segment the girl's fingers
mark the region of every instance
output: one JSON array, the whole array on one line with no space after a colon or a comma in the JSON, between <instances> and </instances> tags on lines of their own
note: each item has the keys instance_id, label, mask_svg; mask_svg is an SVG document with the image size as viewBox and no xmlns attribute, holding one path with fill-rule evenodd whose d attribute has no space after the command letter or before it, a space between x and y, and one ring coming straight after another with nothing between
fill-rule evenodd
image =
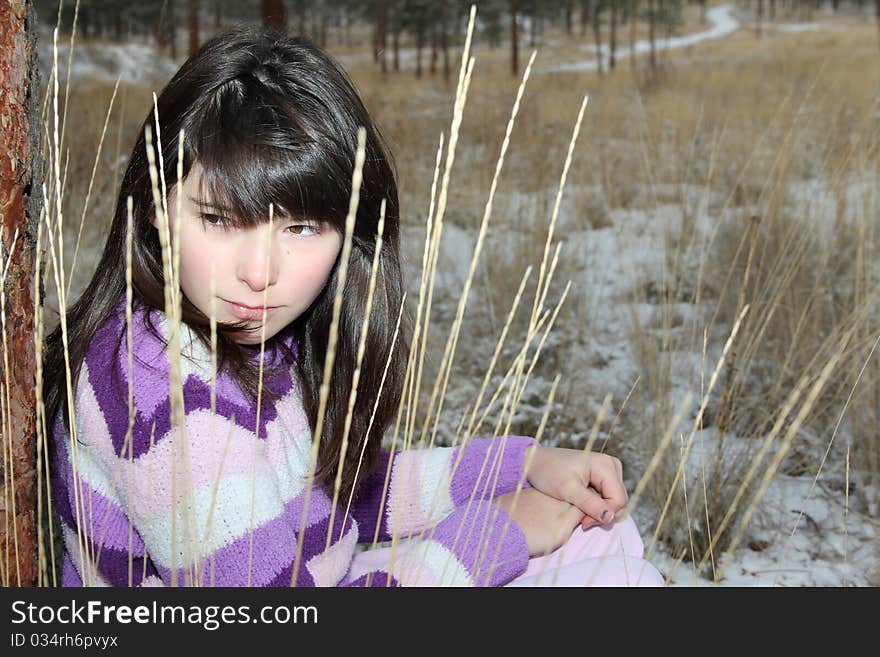
<instances>
[{"instance_id":1,"label":"girl's fingers","mask_svg":"<svg viewBox=\"0 0 880 657\"><path fill-rule=\"evenodd\" d=\"M626 505L628 498L626 491L621 478L616 474L616 469L612 467L608 467L602 471L591 471L591 482L596 491L599 493L599 499L604 501L604 508L611 512L615 512L621 509Z\"/></svg>"},{"instance_id":2,"label":"girl's fingers","mask_svg":"<svg viewBox=\"0 0 880 657\"><path fill-rule=\"evenodd\" d=\"M590 528L599 525L600 523L594 519L588 516L584 516L584 517L581 523L581 528L585 531Z\"/></svg>"},{"instance_id":3,"label":"girl's fingers","mask_svg":"<svg viewBox=\"0 0 880 657\"><path fill-rule=\"evenodd\" d=\"M618 478L621 484L624 488L625 503L628 502L628 494L623 483L622 463L619 460L615 459L614 463Z\"/></svg>"},{"instance_id":4,"label":"girl's fingers","mask_svg":"<svg viewBox=\"0 0 880 657\"><path fill-rule=\"evenodd\" d=\"M609 504L610 500L604 498L592 489L588 488L582 489L581 498L577 506L589 518L584 518L594 520L598 524L607 524L613 521L614 515L614 508Z\"/></svg>"}]
</instances>

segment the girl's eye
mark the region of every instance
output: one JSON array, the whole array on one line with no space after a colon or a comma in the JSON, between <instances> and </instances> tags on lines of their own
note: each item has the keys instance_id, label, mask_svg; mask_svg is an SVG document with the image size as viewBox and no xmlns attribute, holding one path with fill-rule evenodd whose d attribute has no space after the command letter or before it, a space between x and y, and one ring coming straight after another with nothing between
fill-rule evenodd
<instances>
[{"instance_id":1,"label":"girl's eye","mask_svg":"<svg viewBox=\"0 0 880 657\"><path fill-rule=\"evenodd\" d=\"M286 230L291 234L299 236L311 236L316 234L319 232L316 226L313 226L309 224L297 224L288 226ZM304 233L303 230L312 232L308 232Z\"/></svg>"},{"instance_id":2,"label":"girl's eye","mask_svg":"<svg viewBox=\"0 0 880 657\"><path fill-rule=\"evenodd\" d=\"M210 214L202 214L202 220L205 225L217 228L225 229L229 226L228 222L225 218L218 215Z\"/></svg>"}]
</instances>

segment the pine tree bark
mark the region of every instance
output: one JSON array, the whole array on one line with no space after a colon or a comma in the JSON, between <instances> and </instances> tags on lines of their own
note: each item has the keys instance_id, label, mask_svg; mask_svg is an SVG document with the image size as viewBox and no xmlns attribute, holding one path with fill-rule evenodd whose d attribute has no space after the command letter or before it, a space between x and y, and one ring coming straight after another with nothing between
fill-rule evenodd
<instances>
[{"instance_id":1,"label":"pine tree bark","mask_svg":"<svg viewBox=\"0 0 880 657\"><path fill-rule=\"evenodd\" d=\"M2 261L10 260L5 286L7 370L4 362L2 370L4 401L8 416L4 419L9 435L3 435L1 460L4 489L0 519L0 545L5 577L4 586L32 586L37 583L38 567L36 513L35 428L35 381L34 310L32 294L35 278L36 237L41 205L42 163L40 152L39 77L35 43L36 27L33 5L25 0L8 0L0 4L0 100L0 124L2 128L0 143L0 205L2 225ZM18 235L10 259L10 252L16 231Z\"/></svg>"}]
</instances>

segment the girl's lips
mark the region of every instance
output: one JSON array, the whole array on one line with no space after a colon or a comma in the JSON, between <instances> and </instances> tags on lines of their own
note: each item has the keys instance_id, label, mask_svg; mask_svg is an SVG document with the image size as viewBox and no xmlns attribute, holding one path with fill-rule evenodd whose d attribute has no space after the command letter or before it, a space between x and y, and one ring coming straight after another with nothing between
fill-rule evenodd
<instances>
[{"instance_id":1,"label":"girl's lips","mask_svg":"<svg viewBox=\"0 0 880 657\"><path fill-rule=\"evenodd\" d=\"M224 300L228 306L233 315L242 320L261 320L263 316L264 310L263 306L253 307L244 305L234 302ZM267 319L276 308L267 306L265 309Z\"/></svg>"}]
</instances>

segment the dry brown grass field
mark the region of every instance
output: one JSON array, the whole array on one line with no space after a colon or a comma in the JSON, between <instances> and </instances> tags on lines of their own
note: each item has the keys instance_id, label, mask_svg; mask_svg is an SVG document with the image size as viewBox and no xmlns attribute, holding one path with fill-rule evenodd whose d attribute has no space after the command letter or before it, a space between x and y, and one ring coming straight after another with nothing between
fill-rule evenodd
<instances>
[{"instance_id":1,"label":"dry brown grass field","mask_svg":"<svg viewBox=\"0 0 880 657\"><path fill-rule=\"evenodd\" d=\"M511 138L441 417L441 439L450 440L473 399L527 266L535 269L520 306L531 309L562 167L582 98L590 96L553 236L562 248L547 303L553 307L570 281L570 290L512 421L511 432L534 436L554 377L561 381L542 440L554 444L584 448L607 394L611 405L600 421L595 447L622 457L629 490L639 492L635 514L650 554L672 583L710 582L724 566L722 584L879 584L880 564L876 538L880 508L880 356L873 351L880 332L878 233L880 222L880 57L876 24L855 18L819 15L828 28L793 33L765 28L761 38L745 26L724 38L661 53L657 71L624 57L611 73L548 71L555 63L589 57L582 37L546 30ZM511 75L508 50L475 43L476 62L451 179L431 325L427 379L433 382L467 271L519 79ZM438 139L449 134L460 50L454 49L450 83L439 74L416 79L410 70L382 75L365 52L334 45L394 152L399 179L410 296L418 299L422 253ZM111 215L118 180L134 133L163 81L120 81L98 164L72 284L72 299L91 274ZM68 104L65 253L69 268L96 152L114 86L103 77L74 77ZM501 357L509 363L528 329L528 311L519 312ZM490 433L501 410L498 401L476 433ZM743 320L722 364L722 350L739 316ZM694 11L681 33L701 31ZM58 301L49 289L47 324ZM717 365L717 384L707 392Z\"/></svg>"}]
</instances>

